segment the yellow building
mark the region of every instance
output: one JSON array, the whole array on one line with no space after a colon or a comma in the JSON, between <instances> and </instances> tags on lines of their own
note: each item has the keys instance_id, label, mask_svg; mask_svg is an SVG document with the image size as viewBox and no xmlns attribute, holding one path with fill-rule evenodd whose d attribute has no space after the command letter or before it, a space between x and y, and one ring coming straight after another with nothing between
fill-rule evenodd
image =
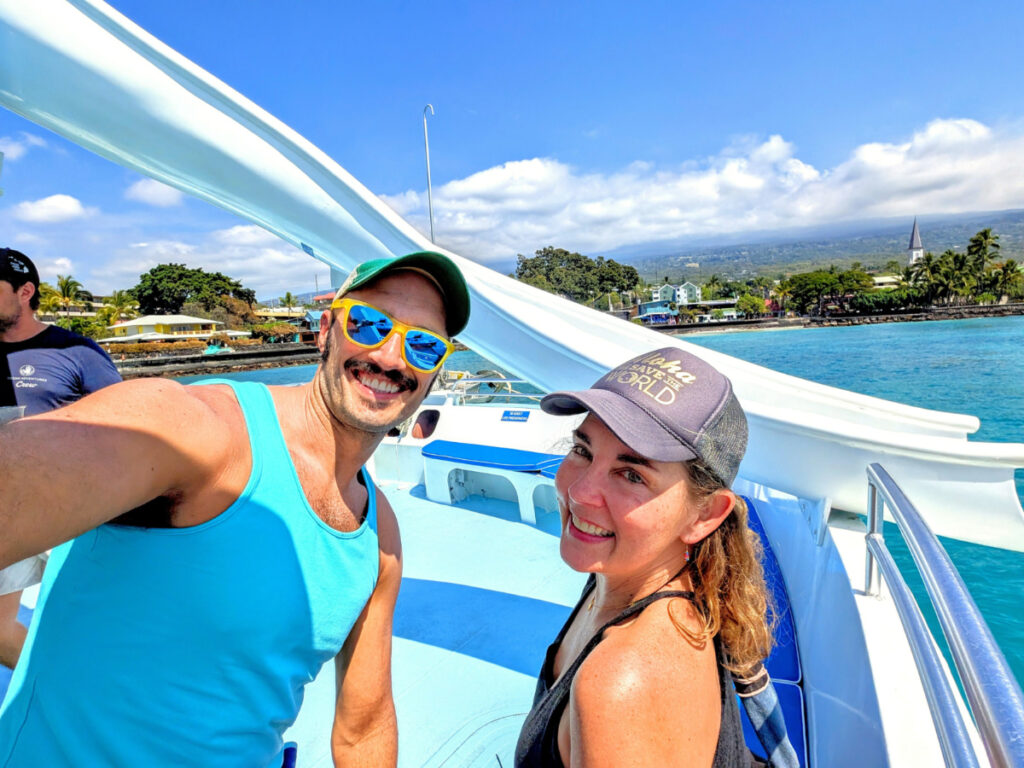
<instances>
[{"instance_id":1,"label":"yellow building","mask_svg":"<svg viewBox=\"0 0 1024 768\"><path fill-rule=\"evenodd\" d=\"M230 337L249 336L249 332L237 331L220 331L216 328L224 324L213 320L182 315L148 315L120 323L107 327L114 335L101 341L106 342L143 342L167 340L181 340L190 338L205 339L217 334L223 334Z\"/></svg>"}]
</instances>

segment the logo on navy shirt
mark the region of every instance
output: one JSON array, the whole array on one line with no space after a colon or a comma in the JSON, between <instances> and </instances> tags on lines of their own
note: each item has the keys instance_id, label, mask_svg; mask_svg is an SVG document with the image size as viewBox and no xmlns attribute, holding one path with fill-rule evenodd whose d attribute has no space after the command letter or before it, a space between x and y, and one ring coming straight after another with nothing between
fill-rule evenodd
<instances>
[{"instance_id":1,"label":"logo on navy shirt","mask_svg":"<svg viewBox=\"0 0 1024 768\"><path fill-rule=\"evenodd\" d=\"M34 374L35 370L34 366L26 364L27 365L22 365L19 369L19 374L22 376L30 376Z\"/></svg>"}]
</instances>

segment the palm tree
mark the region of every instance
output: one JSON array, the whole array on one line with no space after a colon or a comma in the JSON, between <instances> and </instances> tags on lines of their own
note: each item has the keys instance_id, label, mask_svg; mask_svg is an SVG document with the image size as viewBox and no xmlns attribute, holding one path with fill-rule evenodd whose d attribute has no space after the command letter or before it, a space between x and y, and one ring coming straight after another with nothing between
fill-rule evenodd
<instances>
[{"instance_id":1,"label":"palm tree","mask_svg":"<svg viewBox=\"0 0 1024 768\"><path fill-rule=\"evenodd\" d=\"M113 325L120 322L122 318L130 319L138 315L139 304L127 290L115 290L98 313L106 325Z\"/></svg>"},{"instance_id":2,"label":"palm tree","mask_svg":"<svg viewBox=\"0 0 1024 768\"><path fill-rule=\"evenodd\" d=\"M41 282L39 288L39 302L38 313L41 315L47 315L55 317L61 309L61 302L60 295L53 286L45 282Z\"/></svg>"},{"instance_id":3,"label":"palm tree","mask_svg":"<svg viewBox=\"0 0 1024 768\"><path fill-rule=\"evenodd\" d=\"M914 285L921 287L925 292L925 297L929 303L934 303L940 294L939 287L939 279L942 268L942 264L951 259L955 252L947 249L938 260L931 252L927 252L912 266L914 279Z\"/></svg>"},{"instance_id":4,"label":"palm tree","mask_svg":"<svg viewBox=\"0 0 1024 768\"><path fill-rule=\"evenodd\" d=\"M1013 291L1024 282L1024 275L1020 270L1020 266L1012 259L1010 259L1001 264L995 265L994 273L997 291L1001 298L1010 296Z\"/></svg>"},{"instance_id":5,"label":"palm tree","mask_svg":"<svg viewBox=\"0 0 1024 768\"><path fill-rule=\"evenodd\" d=\"M289 292L286 292L284 296L278 299L280 303L287 308L289 316L290 316L292 308L296 301L295 297Z\"/></svg>"},{"instance_id":6,"label":"palm tree","mask_svg":"<svg viewBox=\"0 0 1024 768\"><path fill-rule=\"evenodd\" d=\"M970 257L966 254L947 249L940 258L936 280L939 295L945 298L947 303L962 303L976 284L972 272L972 265Z\"/></svg>"},{"instance_id":7,"label":"palm tree","mask_svg":"<svg viewBox=\"0 0 1024 768\"><path fill-rule=\"evenodd\" d=\"M967 254L971 261L971 267L976 286L975 293L980 295L984 290L984 274L988 261L995 257L1000 247L998 242L999 236L992 234L991 228L985 228L977 233L970 239L967 250Z\"/></svg>"},{"instance_id":8,"label":"palm tree","mask_svg":"<svg viewBox=\"0 0 1024 768\"><path fill-rule=\"evenodd\" d=\"M704 285L704 290L708 294L702 297L707 300L711 300L715 298L717 292L721 290L723 284L716 274L713 274L706 282Z\"/></svg>"},{"instance_id":9,"label":"palm tree","mask_svg":"<svg viewBox=\"0 0 1024 768\"><path fill-rule=\"evenodd\" d=\"M774 288L774 294L779 301L779 307L784 317L786 310L786 301L792 294L791 287L787 281L783 281Z\"/></svg>"},{"instance_id":10,"label":"palm tree","mask_svg":"<svg viewBox=\"0 0 1024 768\"><path fill-rule=\"evenodd\" d=\"M764 299L768 299L774 286L774 281L770 278L762 275L757 277L752 281L753 287L757 289L761 298Z\"/></svg>"},{"instance_id":11,"label":"palm tree","mask_svg":"<svg viewBox=\"0 0 1024 768\"><path fill-rule=\"evenodd\" d=\"M70 275L66 276L58 275L56 292L59 298L60 305L64 309L66 318L70 313L70 306L79 302L91 300L91 294L84 290L82 284Z\"/></svg>"}]
</instances>

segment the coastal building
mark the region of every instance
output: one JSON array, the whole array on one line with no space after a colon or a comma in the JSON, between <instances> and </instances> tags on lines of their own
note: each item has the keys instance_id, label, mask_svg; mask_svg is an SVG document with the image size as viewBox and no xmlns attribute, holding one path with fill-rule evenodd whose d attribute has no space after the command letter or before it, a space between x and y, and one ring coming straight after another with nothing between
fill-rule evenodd
<instances>
[{"instance_id":1,"label":"coastal building","mask_svg":"<svg viewBox=\"0 0 1024 768\"><path fill-rule=\"evenodd\" d=\"M896 275L881 275L879 276L873 276L872 280L875 288L891 290L899 287L903 277Z\"/></svg>"},{"instance_id":2,"label":"coastal building","mask_svg":"<svg viewBox=\"0 0 1024 768\"><path fill-rule=\"evenodd\" d=\"M102 343L117 342L137 343L155 341L178 341L192 338L197 339L211 338L215 333L233 337L250 337L250 332L216 329L225 324L213 320L183 315L147 315L135 319L118 323L107 327L114 335L99 341Z\"/></svg>"},{"instance_id":3,"label":"coastal building","mask_svg":"<svg viewBox=\"0 0 1024 768\"><path fill-rule=\"evenodd\" d=\"M652 288L651 291L651 302L663 301L670 302L675 300L675 294L676 290L674 286L666 283L666 284Z\"/></svg>"},{"instance_id":4,"label":"coastal building","mask_svg":"<svg viewBox=\"0 0 1024 768\"><path fill-rule=\"evenodd\" d=\"M255 310L255 314L266 322L275 321L298 323L305 317L306 309L300 305L296 305L291 307L282 307L262 308Z\"/></svg>"},{"instance_id":5,"label":"coastal building","mask_svg":"<svg viewBox=\"0 0 1024 768\"><path fill-rule=\"evenodd\" d=\"M911 266L922 259L924 255L924 250L920 235L916 217L915 216L910 241L908 247L909 254L908 265Z\"/></svg>"},{"instance_id":6,"label":"coastal building","mask_svg":"<svg viewBox=\"0 0 1024 768\"><path fill-rule=\"evenodd\" d=\"M673 324L678 322L678 309L675 309L674 302L670 299L642 303L636 316L644 325L660 325Z\"/></svg>"},{"instance_id":7,"label":"coastal building","mask_svg":"<svg viewBox=\"0 0 1024 768\"><path fill-rule=\"evenodd\" d=\"M311 331L315 333L318 333L320 329L321 320L323 313L323 309L311 309L306 311L303 321L303 325Z\"/></svg>"},{"instance_id":8,"label":"coastal building","mask_svg":"<svg viewBox=\"0 0 1024 768\"><path fill-rule=\"evenodd\" d=\"M322 307L331 303L335 295L337 289L333 289L329 292L313 296L312 301L315 305Z\"/></svg>"},{"instance_id":9,"label":"coastal building","mask_svg":"<svg viewBox=\"0 0 1024 768\"><path fill-rule=\"evenodd\" d=\"M691 282L687 281L676 288L676 303L683 305L693 304L701 302L701 287Z\"/></svg>"}]
</instances>

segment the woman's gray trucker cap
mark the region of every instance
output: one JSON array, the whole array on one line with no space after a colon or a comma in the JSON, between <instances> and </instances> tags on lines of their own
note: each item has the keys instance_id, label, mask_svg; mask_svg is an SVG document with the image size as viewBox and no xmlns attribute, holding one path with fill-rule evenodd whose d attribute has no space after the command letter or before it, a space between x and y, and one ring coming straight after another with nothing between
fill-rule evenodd
<instances>
[{"instance_id":1,"label":"woman's gray trucker cap","mask_svg":"<svg viewBox=\"0 0 1024 768\"><path fill-rule=\"evenodd\" d=\"M541 409L554 415L570 415L588 411L596 416L626 445L641 456L657 461L688 461L696 458L702 460L728 488L734 481L747 444L748 430L746 417L734 394L729 379L701 359L676 347L666 347L634 358L613 369L596 381L588 391L550 393L541 400Z\"/></svg>"}]
</instances>

